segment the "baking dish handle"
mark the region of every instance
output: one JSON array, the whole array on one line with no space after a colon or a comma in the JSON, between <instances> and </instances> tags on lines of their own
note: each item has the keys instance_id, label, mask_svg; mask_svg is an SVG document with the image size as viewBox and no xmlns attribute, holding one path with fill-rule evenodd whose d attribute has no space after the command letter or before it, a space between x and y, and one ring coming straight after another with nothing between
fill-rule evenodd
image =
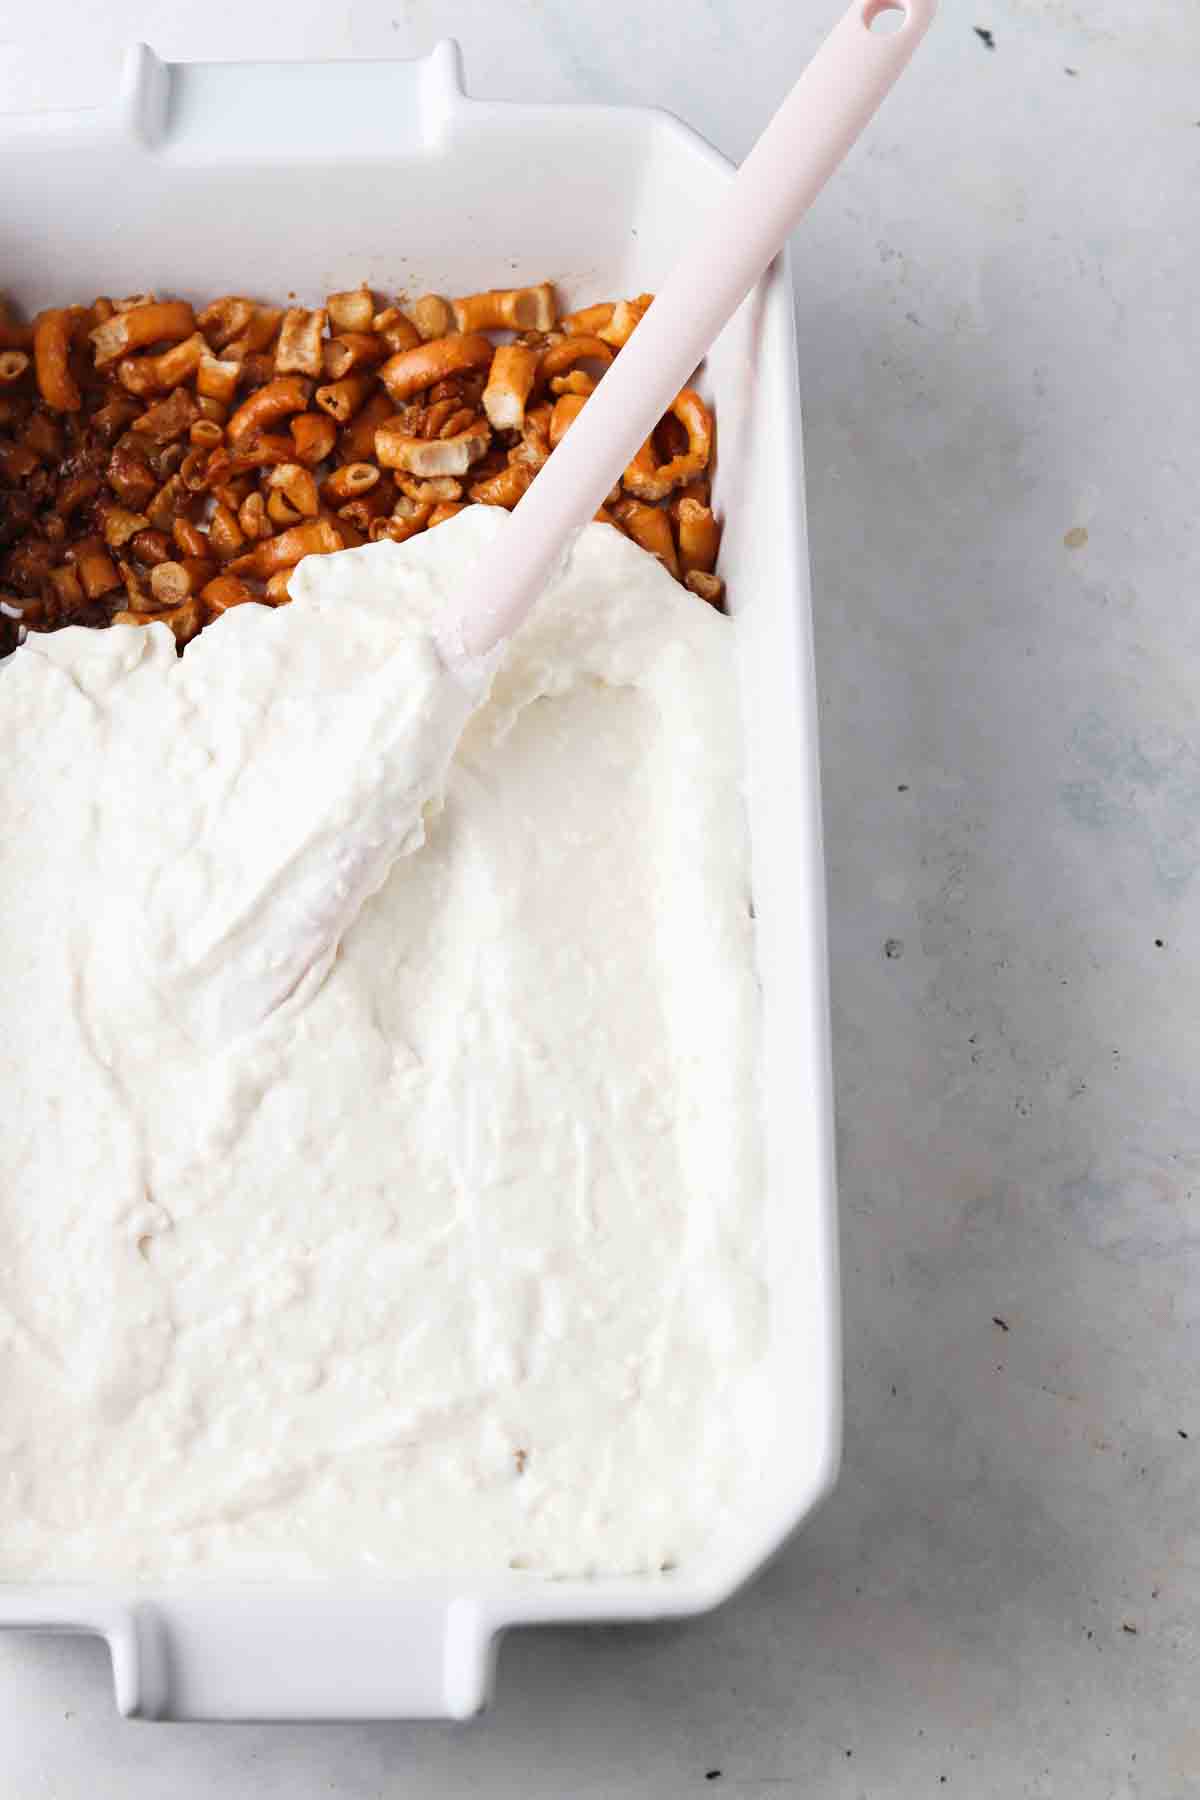
<instances>
[{"instance_id":1,"label":"baking dish handle","mask_svg":"<svg viewBox=\"0 0 1200 1800\"><path fill-rule=\"evenodd\" d=\"M492 1636L473 1600L416 1584L367 1588L301 1584L288 1588L177 1592L139 1608L143 1692L156 1717L169 1719L284 1720L457 1719L474 1715L487 1703L494 1661Z\"/></svg>"}]
</instances>

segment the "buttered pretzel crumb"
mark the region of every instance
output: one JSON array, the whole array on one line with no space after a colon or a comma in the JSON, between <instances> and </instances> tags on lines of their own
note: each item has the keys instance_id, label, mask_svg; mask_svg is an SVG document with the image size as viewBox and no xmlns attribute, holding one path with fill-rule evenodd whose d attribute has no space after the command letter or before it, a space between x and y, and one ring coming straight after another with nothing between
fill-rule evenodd
<instances>
[{"instance_id":1,"label":"buttered pretzel crumb","mask_svg":"<svg viewBox=\"0 0 1200 1800\"><path fill-rule=\"evenodd\" d=\"M277 307L231 292L201 307L149 293L45 310L28 326L0 309L0 656L28 629L53 630L68 624L167 623L181 648L229 607L252 602L286 604L291 571L302 557L433 529L472 502L515 508L643 317L653 296L597 303L560 317L551 283L444 298L431 293L403 306L382 301L366 284L329 294L319 307ZM643 546L701 598L719 605L724 587L715 571L720 529L709 500L715 425L708 404L691 388L683 390L596 516Z\"/></svg>"}]
</instances>

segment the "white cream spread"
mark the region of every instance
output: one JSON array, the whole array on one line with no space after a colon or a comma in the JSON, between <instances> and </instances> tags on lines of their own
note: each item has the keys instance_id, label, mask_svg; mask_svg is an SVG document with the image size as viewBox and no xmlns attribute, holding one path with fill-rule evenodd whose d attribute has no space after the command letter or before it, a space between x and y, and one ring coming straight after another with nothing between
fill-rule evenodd
<instances>
[{"instance_id":1,"label":"white cream spread","mask_svg":"<svg viewBox=\"0 0 1200 1800\"><path fill-rule=\"evenodd\" d=\"M288 609L235 608L178 658L165 627L32 636L0 676L0 1576L300 1574L515 1566L553 1574L653 1570L695 1555L751 1490L766 1442L757 1015L731 625L610 528L592 525L507 652L486 696L463 692L436 657L431 628L476 557L502 554L506 515L476 507L431 534L304 563Z\"/></svg>"}]
</instances>

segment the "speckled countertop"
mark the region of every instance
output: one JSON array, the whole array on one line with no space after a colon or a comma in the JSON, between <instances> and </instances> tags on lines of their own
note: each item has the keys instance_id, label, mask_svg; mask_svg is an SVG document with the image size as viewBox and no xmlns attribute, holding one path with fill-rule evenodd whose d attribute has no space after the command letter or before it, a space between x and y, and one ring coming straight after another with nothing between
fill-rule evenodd
<instances>
[{"instance_id":1,"label":"speckled countertop","mask_svg":"<svg viewBox=\"0 0 1200 1800\"><path fill-rule=\"evenodd\" d=\"M393 1795L535 1800L801 1794L860 1800L961 1793L973 1799L1180 1800L1199 1791L1200 1512L1200 614L1198 564L1200 13L1176 0L943 0L942 21L875 131L803 231L796 258L825 763L847 1312L847 1458L837 1496L761 1582L717 1617L682 1628L527 1635L504 1648L496 1712L470 1728L146 1728L117 1720L102 1649L84 1643L0 1640L0 1793L24 1800ZM665 103L737 156L837 11L836 0L707 0L676 9L552 0L393 0L372 6L111 0L103 9L45 0L36 10L0 12L0 104L22 89L2 42L19 32L56 53L53 95L84 97L138 35L169 57L414 54L453 31L478 94Z\"/></svg>"}]
</instances>

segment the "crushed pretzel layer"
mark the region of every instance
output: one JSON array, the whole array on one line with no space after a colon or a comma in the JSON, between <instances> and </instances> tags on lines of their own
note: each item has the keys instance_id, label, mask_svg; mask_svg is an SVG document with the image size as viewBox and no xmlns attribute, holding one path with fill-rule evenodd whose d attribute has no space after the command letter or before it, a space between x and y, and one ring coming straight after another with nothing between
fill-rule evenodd
<instances>
[{"instance_id":1,"label":"crushed pretzel layer","mask_svg":"<svg viewBox=\"0 0 1200 1800\"><path fill-rule=\"evenodd\" d=\"M381 301L367 286L330 295L319 309L268 306L242 295L223 295L202 308L149 294L50 309L23 325L0 304L0 656L28 630L164 621L181 648L228 608L248 601L286 604L290 574L300 558L432 529L471 502L515 507L651 304L652 296L600 303L561 317L551 283L455 298L426 295L405 306ZM703 601L720 606L724 585L714 571L721 532L710 503L715 421L700 394L684 389L596 516L640 544Z\"/></svg>"}]
</instances>

